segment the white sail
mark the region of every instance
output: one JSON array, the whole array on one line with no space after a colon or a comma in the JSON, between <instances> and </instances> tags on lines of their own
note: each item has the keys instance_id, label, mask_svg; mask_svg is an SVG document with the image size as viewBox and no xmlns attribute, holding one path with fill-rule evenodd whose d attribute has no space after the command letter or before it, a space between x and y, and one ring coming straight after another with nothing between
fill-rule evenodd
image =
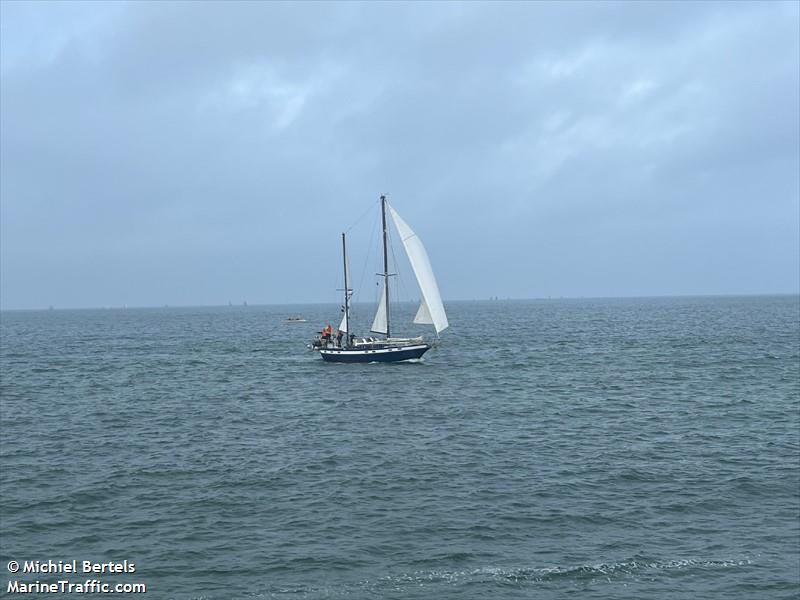
<instances>
[{"instance_id":1,"label":"white sail","mask_svg":"<svg viewBox=\"0 0 800 600\"><path fill-rule=\"evenodd\" d=\"M424 299L422 299L419 306L418 310L414 318L413 322L416 324L433 324L433 321L430 312L426 303Z\"/></svg>"},{"instance_id":2,"label":"white sail","mask_svg":"<svg viewBox=\"0 0 800 600\"><path fill-rule=\"evenodd\" d=\"M347 315L346 311L343 315L342 319L338 328L338 331L341 331L345 333L349 333L347 318Z\"/></svg>"},{"instance_id":3,"label":"white sail","mask_svg":"<svg viewBox=\"0 0 800 600\"><path fill-rule=\"evenodd\" d=\"M422 297L422 303L427 309L428 322L433 324L438 334L449 326L439 290L427 253L421 240L391 206L387 203L393 220L401 238L421 291ZM425 317L421 306L415 318L415 323L417 317Z\"/></svg>"},{"instance_id":4,"label":"white sail","mask_svg":"<svg viewBox=\"0 0 800 600\"><path fill-rule=\"evenodd\" d=\"M385 284L381 288L381 292L377 310L370 331L376 333L387 334L386 305L386 297Z\"/></svg>"}]
</instances>

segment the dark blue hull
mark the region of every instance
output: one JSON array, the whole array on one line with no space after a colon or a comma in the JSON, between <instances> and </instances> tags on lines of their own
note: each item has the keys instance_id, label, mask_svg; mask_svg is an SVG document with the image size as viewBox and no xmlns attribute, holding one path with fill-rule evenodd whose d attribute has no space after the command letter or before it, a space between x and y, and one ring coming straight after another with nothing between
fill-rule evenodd
<instances>
[{"instance_id":1,"label":"dark blue hull","mask_svg":"<svg viewBox=\"0 0 800 600\"><path fill-rule=\"evenodd\" d=\"M331 362L358 363L383 362L398 362L420 358L431 346L427 344L415 344L407 346L399 346L371 349L325 349L319 350L323 360Z\"/></svg>"}]
</instances>

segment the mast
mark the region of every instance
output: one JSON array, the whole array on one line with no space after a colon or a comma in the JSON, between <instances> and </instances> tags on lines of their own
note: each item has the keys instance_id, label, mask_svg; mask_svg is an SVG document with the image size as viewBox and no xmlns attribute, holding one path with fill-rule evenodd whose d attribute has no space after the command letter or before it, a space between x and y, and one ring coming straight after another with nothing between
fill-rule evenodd
<instances>
[{"instance_id":1,"label":"mast","mask_svg":"<svg viewBox=\"0 0 800 600\"><path fill-rule=\"evenodd\" d=\"M385 195L381 195L382 220L383 234L383 239L384 285L385 299L386 327L386 338L390 338L390 321L389 298L389 286L388 257L387 231L386 214L386 199Z\"/></svg>"},{"instance_id":2,"label":"mast","mask_svg":"<svg viewBox=\"0 0 800 600\"><path fill-rule=\"evenodd\" d=\"M345 331L345 347L349 346L349 331L350 327L349 306L349 296L348 279L347 266L346 249L345 234L343 231L342 236L343 262L344 280L344 301L345 321L347 325L347 331Z\"/></svg>"}]
</instances>

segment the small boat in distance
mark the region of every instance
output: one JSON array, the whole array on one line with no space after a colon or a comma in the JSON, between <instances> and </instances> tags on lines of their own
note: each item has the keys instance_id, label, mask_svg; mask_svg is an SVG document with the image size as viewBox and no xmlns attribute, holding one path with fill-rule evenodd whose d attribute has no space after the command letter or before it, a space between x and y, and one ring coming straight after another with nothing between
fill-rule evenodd
<instances>
[{"instance_id":1,"label":"small boat in distance","mask_svg":"<svg viewBox=\"0 0 800 600\"><path fill-rule=\"evenodd\" d=\"M291 316L286 319L287 324L288 323L304 323L308 320L300 316Z\"/></svg>"},{"instance_id":2,"label":"small boat in distance","mask_svg":"<svg viewBox=\"0 0 800 600\"><path fill-rule=\"evenodd\" d=\"M389 288L390 277L388 255L387 207L401 239L421 292L421 301L413 322L417 324L429 324L434 326L437 335L449 326L439 290L427 253L420 239L387 201L385 196L380 196L383 237L383 273L378 273L383 279L383 285L376 313L370 331L385 337L356 337L350 329L350 300L353 289L349 289L345 234L342 232L342 244L344 271L344 300L343 315L335 340L330 325L324 329L319 337L309 346L313 349L318 350L323 360L331 362L363 363L376 362L398 362L419 358L433 346L421 337L410 338L392 337L390 325Z\"/></svg>"}]
</instances>

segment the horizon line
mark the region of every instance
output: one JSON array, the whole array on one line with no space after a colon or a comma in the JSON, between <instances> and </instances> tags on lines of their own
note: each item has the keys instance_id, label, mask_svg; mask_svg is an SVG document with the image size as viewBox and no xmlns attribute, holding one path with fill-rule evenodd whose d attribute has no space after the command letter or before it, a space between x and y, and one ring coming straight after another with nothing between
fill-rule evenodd
<instances>
[{"instance_id":1,"label":"horizon line","mask_svg":"<svg viewBox=\"0 0 800 600\"><path fill-rule=\"evenodd\" d=\"M585 295L575 296L502 297L494 296L479 298L442 300L446 303L473 302L531 301L576 300L650 299L663 298L702 298L792 296L800 296L800 290L787 292L727 293L662 294L641 295L597 296ZM246 302L235 304L179 304L139 305L135 306L121 305L96 306L60 307L52 305L46 307L26 308L4 308L0 305L0 312L24 312L80 310L132 310L174 308L241 308L271 306L326 305L335 305L339 302L324 301L300 302L277 302L255 303L250 304ZM416 303L419 298L399 300L399 303ZM368 301L360 301L353 304L373 304Z\"/></svg>"}]
</instances>

